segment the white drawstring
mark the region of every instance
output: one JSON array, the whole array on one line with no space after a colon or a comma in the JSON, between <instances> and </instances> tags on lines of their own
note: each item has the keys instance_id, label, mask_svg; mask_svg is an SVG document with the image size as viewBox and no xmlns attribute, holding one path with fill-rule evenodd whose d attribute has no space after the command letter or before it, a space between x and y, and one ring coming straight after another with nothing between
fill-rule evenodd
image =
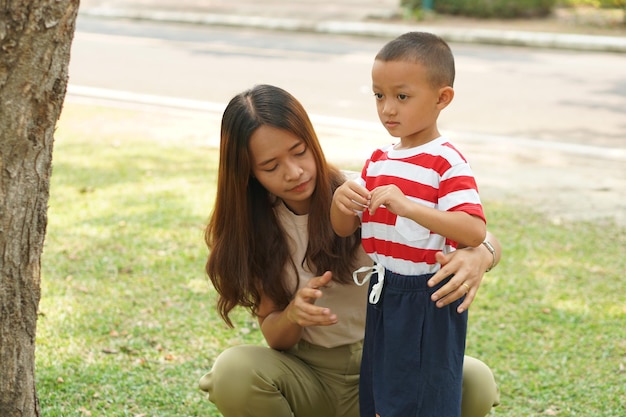
<instances>
[{"instance_id":1,"label":"white drawstring","mask_svg":"<svg viewBox=\"0 0 626 417\"><path fill-rule=\"evenodd\" d=\"M353 280L357 285L362 286L367 283L370 279L372 274L375 272L378 274L378 282L375 284L373 286L369 296L369 302L372 304L377 304L381 295L384 281L385 269L381 264L375 264L372 266L364 266L353 272ZM363 280L359 281L358 274L363 272L367 272Z\"/></svg>"}]
</instances>

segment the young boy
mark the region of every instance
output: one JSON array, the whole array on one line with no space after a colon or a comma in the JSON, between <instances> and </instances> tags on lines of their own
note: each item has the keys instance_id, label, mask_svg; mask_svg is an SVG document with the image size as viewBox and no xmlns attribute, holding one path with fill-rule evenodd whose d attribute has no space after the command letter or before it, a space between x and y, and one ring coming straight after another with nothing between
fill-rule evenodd
<instances>
[{"instance_id":1,"label":"young boy","mask_svg":"<svg viewBox=\"0 0 626 417\"><path fill-rule=\"evenodd\" d=\"M439 309L429 296L438 288L430 288L427 281L439 268L435 255L438 251L449 252L463 246L477 246L484 242L486 231L485 219L472 172L466 160L438 131L437 120L440 113L453 100L454 59L449 46L439 37L429 33L413 32L402 35L384 46L376 56L372 70L373 89L380 120L391 135L400 139L398 143L376 150L366 163L358 180L347 182L336 190L331 208L331 222L336 234L347 237L361 225L363 247L375 262L375 266L354 271L354 279L361 285L371 277L360 385L360 408L362 417L456 417L460 415L462 371L468 313L455 310L462 300ZM368 272L362 282L358 280L357 273ZM467 293L469 286L463 283L458 289Z\"/></svg>"}]
</instances>

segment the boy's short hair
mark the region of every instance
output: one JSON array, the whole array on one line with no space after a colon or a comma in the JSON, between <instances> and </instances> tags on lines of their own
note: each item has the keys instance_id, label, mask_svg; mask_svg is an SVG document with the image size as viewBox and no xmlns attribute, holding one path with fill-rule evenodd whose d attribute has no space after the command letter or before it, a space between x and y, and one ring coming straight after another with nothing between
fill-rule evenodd
<instances>
[{"instance_id":1,"label":"boy's short hair","mask_svg":"<svg viewBox=\"0 0 626 417\"><path fill-rule=\"evenodd\" d=\"M375 60L386 61L409 61L421 64L425 66L429 74L429 81L436 87L448 86L453 87L455 75L455 66L453 54L448 44L440 37L431 33L425 32L408 32L387 43L376 55Z\"/></svg>"}]
</instances>

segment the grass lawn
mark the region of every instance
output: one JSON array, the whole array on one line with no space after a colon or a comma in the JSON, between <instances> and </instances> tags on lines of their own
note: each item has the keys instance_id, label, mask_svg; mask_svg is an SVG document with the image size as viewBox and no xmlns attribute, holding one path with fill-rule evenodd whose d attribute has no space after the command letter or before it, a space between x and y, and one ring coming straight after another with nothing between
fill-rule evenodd
<instances>
[{"instance_id":1,"label":"grass lawn","mask_svg":"<svg viewBox=\"0 0 626 417\"><path fill-rule=\"evenodd\" d=\"M37 332L36 373L38 393L43 416L220 416L197 387L197 380L210 368L213 358L228 345L263 342L255 322L242 310L235 315L237 329L227 329L215 312L215 294L203 270L207 252L203 239L203 229L211 209L215 186L218 152L194 136L167 125L166 117L147 120L142 112L67 103L56 135L47 236L42 265L42 294ZM485 203L492 230L506 247L502 263L486 277L471 311L467 351L492 366L502 392L502 405L493 411L494 415L515 417L540 415L618 417L626 416L626 276L626 232L612 223L553 223L527 208L489 200Z\"/></svg>"}]
</instances>

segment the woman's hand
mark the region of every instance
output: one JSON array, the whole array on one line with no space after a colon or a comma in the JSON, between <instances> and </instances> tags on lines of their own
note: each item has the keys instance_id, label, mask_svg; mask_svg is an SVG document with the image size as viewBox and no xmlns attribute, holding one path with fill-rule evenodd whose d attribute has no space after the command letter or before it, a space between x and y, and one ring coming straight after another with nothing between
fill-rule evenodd
<instances>
[{"instance_id":1,"label":"woman's hand","mask_svg":"<svg viewBox=\"0 0 626 417\"><path fill-rule=\"evenodd\" d=\"M454 275L447 283L440 288L431 296L432 300L436 302L437 307L443 307L459 299L465 295L465 298L457 309L457 313L461 313L469 308L473 301L477 293L482 281L484 273L493 261L492 255L482 244L477 247L460 249L445 255L440 252L436 254L436 259L441 265L440 270L429 280L428 285L433 287L451 275Z\"/></svg>"},{"instance_id":2,"label":"woman's hand","mask_svg":"<svg viewBox=\"0 0 626 417\"><path fill-rule=\"evenodd\" d=\"M315 306L315 301L323 296L323 287L327 285L332 279L332 272L326 272L321 276L315 277L309 280L306 286L298 290L293 300L286 309L287 318L302 327L313 326L323 326L332 325L337 323L337 316L332 313L330 309L323 307Z\"/></svg>"},{"instance_id":3,"label":"woman's hand","mask_svg":"<svg viewBox=\"0 0 626 417\"><path fill-rule=\"evenodd\" d=\"M318 325L331 325L337 323L337 317L327 308L315 306L315 301L323 296L323 287L329 283L332 277L332 272L327 272L320 276L310 279L305 287L298 290L295 296L285 309L279 310L276 306L268 297L264 296L258 314L258 318L261 330L269 347L283 351L291 348L302 338L303 327Z\"/></svg>"}]
</instances>

